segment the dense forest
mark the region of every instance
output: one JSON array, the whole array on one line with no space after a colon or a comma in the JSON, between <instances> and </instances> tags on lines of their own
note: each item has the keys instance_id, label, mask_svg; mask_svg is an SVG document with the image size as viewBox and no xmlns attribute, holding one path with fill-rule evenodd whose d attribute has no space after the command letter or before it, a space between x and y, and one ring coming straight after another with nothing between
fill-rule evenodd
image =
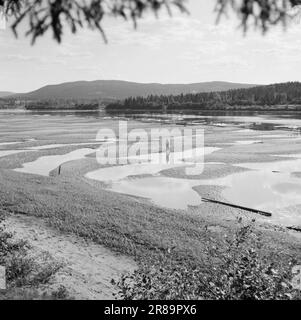
<instances>
[{"instance_id":1,"label":"dense forest","mask_svg":"<svg viewBox=\"0 0 301 320\"><path fill-rule=\"evenodd\" d=\"M106 110L109 111L127 110L132 111L138 110L161 111L170 111L177 110L181 111L190 110L261 110L269 109L276 110L301 110L301 82L286 82L288 83L272 84L273 85L260 86L244 89L236 89L225 91L215 92L197 93L174 95L150 95L146 97L130 97L122 101L107 105Z\"/></svg>"},{"instance_id":2,"label":"dense forest","mask_svg":"<svg viewBox=\"0 0 301 320\"><path fill-rule=\"evenodd\" d=\"M25 109L30 111L57 110L74 110L83 111L98 110L104 107L104 105L102 102L95 99L89 100L91 99L58 99L36 100L20 100L17 98L11 97L13 98L0 98L0 109Z\"/></svg>"},{"instance_id":3,"label":"dense forest","mask_svg":"<svg viewBox=\"0 0 301 320\"><path fill-rule=\"evenodd\" d=\"M76 100L72 100L52 99L48 99L50 100L30 101L26 101L25 104L25 109L30 110L98 110L99 108L99 102L95 100L81 100L83 101Z\"/></svg>"},{"instance_id":4,"label":"dense forest","mask_svg":"<svg viewBox=\"0 0 301 320\"><path fill-rule=\"evenodd\" d=\"M0 110L3 109L12 109L20 107L20 106L19 102L15 102L17 101L13 98L1 97L0 100Z\"/></svg>"}]
</instances>

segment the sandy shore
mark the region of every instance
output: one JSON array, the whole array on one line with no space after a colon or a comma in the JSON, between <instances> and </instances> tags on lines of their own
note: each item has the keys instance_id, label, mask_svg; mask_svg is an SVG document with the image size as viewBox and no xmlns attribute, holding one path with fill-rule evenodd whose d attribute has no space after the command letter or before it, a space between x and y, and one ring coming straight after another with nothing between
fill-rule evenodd
<instances>
[{"instance_id":1,"label":"sandy shore","mask_svg":"<svg viewBox=\"0 0 301 320\"><path fill-rule=\"evenodd\" d=\"M50 255L54 262L63 266L55 277L51 284L47 286L47 290L57 290L59 286L63 286L67 289L70 296L75 299L102 300L114 299L118 291L111 281L119 279L122 274L134 271L137 266L133 259L113 252L103 246L95 244L91 241L82 239L71 234L64 234L48 226L40 219L31 216L17 215L10 215L5 221L6 230L13 233L18 240L26 240L29 244L34 256L45 252Z\"/></svg>"}]
</instances>

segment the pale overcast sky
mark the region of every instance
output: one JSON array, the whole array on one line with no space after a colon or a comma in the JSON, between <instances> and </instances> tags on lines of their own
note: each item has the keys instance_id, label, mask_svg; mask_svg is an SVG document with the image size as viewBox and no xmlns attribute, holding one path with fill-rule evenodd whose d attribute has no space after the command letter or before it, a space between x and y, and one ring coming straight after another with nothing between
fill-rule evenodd
<instances>
[{"instance_id":1,"label":"pale overcast sky","mask_svg":"<svg viewBox=\"0 0 301 320\"><path fill-rule=\"evenodd\" d=\"M24 92L36 89L44 85L79 80L116 79L141 82L182 83L210 81L214 80L260 84L301 80L301 24L296 23L284 33L280 28L263 37L260 33L251 31L246 37L237 28L238 20L228 21L224 19L219 26L215 26L214 0L189 0L190 15L174 14L173 18L162 15L158 20L151 15L140 21L138 30L134 31L131 23L113 19L104 20L104 26L109 42L106 46L98 32L82 31L76 35L65 35L61 46L53 41L50 34L31 47L29 39L22 37L15 39L10 29L0 30L1 47L0 52L0 91Z\"/></svg>"}]
</instances>

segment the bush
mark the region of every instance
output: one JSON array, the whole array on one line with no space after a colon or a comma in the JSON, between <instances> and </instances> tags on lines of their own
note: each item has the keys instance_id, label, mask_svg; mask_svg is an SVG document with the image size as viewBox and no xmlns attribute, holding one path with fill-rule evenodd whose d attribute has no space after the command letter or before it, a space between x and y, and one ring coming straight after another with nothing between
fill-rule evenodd
<instances>
[{"instance_id":1,"label":"bush","mask_svg":"<svg viewBox=\"0 0 301 320\"><path fill-rule=\"evenodd\" d=\"M220 299L227 300L250 299L257 300L280 299L300 299L300 294L292 288L290 283L292 276L291 272L292 268L297 262L292 259L286 260L284 264L276 253L265 254L260 237L255 234L253 223L245 225L239 220L239 226L236 232L231 236L226 236L217 244L207 231L207 239L205 259L196 265L175 260L170 257L163 256L155 263L144 262L132 275L124 275L117 284L119 288L119 297L126 300L135 299L181 299L185 300L194 299Z\"/></svg>"},{"instance_id":2,"label":"bush","mask_svg":"<svg viewBox=\"0 0 301 320\"><path fill-rule=\"evenodd\" d=\"M30 246L26 241L14 240L13 234L5 231L3 225L0 225L0 266L4 266L6 269L7 290L0 291L0 300L5 299L16 299L20 300L37 299L60 299L60 297L67 297L66 289L62 287L56 292L54 292L50 295L44 292L41 292L40 287L49 283L51 279L61 267L61 265L53 262L49 256L45 254L42 254L38 256L31 257L29 253ZM0 217L0 223L2 220L0 215Z\"/></svg>"}]
</instances>

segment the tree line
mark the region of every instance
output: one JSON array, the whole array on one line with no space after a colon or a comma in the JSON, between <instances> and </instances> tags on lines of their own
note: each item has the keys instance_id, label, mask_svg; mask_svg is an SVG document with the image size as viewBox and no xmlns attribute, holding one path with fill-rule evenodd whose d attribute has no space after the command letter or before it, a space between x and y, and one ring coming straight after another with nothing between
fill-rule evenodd
<instances>
[{"instance_id":1,"label":"tree line","mask_svg":"<svg viewBox=\"0 0 301 320\"><path fill-rule=\"evenodd\" d=\"M232 89L227 91L195 93L175 95L149 95L145 97L140 96L136 97L130 97L122 101L107 105L106 110L110 111L119 110L147 110L151 111L186 110L216 110L239 109L263 109L267 108L278 109L276 108L285 109L296 108L301 110L301 82L286 82L288 83L272 84L273 85L260 86L244 89Z\"/></svg>"},{"instance_id":2,"label":"tree line","mask_svg":"<svg viewBox=\"0 0 301 320\"><path fill-rule=\"evenodd\" d=\"M98 110L100 106L100 105L99 101L95 100L72 100L54 99L50 99L48 100L26 101L24 103L24 108L27 110L84 110Z\"/></svg>"}]
</instances>

